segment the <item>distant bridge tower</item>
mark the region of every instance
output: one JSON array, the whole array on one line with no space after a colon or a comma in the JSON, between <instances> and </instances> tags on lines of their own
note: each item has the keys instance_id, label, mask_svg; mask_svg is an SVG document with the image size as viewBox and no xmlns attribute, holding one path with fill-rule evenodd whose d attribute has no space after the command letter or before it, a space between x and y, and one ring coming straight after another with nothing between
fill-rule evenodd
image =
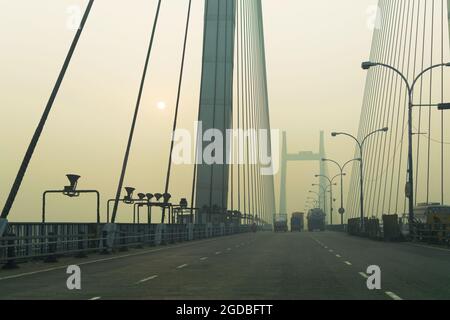
<instances>
[{"instance_id":1,"label":"distant bridge tower","mask_svg":"<svg viewBox=\"0 0 450 320\"><path fill-rule=\"evenodd\" d=\"M319 151L318 153L308 152L300 152L297 154L289 154L287 148L287 139L286 132L283 132L282 150L281 167L281 175L280 198L280 206L279 215L287 215L287 191L286 193L287 185L287 168L289 162L308 161L318 161L320 166L320 175L328 175L327 167L322 159L326 158L325 152L324 133L325 132L321 131L320 136ZM327 185L325 178L321 178L320 181L319 194L322 194L322 189L326 189ZM323 196L319 197L320 207L324 208L325 203L323 201Z\"/></svg>"}]
</instances>

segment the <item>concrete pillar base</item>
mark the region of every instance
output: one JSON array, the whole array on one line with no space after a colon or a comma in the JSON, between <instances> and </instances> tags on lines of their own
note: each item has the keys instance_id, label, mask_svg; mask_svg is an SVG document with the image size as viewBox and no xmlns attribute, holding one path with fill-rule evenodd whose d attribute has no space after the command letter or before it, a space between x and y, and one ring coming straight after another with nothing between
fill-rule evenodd
<instances>
[{"instance_id":1,"label":"concrete pillar base","mask_svg":"<svg viewBox=\"0 0 450 320\"><path fill-rule=\"evenodd\" d=\"M117 230L117 226L116 224L108 223L107 225L106 223L102 231L102 236L101 234L102 239L100 247L102 251L103 254L107 254L112 252L114 245L114 243L116 238Z\"/></svg>"},{"instance_id":2,"label":"concrete pillar base","mask_svg":"<svg viewBox=\"0 0 450 320\"><path fill-rule=\"evenodd\" d=\"M188 241L193 241L194 239L194 226L193 224L189 224L188 227Z\"/></svg>"}]
</instances>

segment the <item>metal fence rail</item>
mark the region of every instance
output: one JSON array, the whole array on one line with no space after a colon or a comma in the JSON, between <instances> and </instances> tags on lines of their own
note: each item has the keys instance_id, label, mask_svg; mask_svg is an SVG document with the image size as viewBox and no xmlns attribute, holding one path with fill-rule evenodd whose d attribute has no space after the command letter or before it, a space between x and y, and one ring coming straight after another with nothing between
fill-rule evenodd
<instances>
[{"instance_id":1,"label":"metal fence rail","mask_svg":"<svg viewBox=\"0 0 450 320\"><path fill-rule=\"evenodd\" d=\"M411 240L417 242L425 242L431 244L443 245L450 246L450 225L439 223L432 224L416 222L413 224L412 233L408 232L405 233L405 230L409 230L408 224L405 224L395 216L384 216L384 218L389 217L391 219L383 219L383 221L379 221L378 219L366 219L365 228L366 228L363 233L360 229L360 219L350 219L347 231L350 235L365 237L378 240L392 241Z\"/></svg>"},{"instance_id":2,"label":"metal fence rail","mask_svg":"<svg viewBox=\"0 0 450 320\"><path fill-rule=\"evenodd\" d=\"M0 264L13 266L16 262L27 261L34 259L43 259L48 262L56 261L58 257L72 255L82 257L89 253L102 251L106 250L107 235L104 231L105 224L51 223L11 223L8 232L0 240ZM230 235L252 231L250 226L240 225L173 225L141 224L118 224L113 249L123 250L129 247L156 246Z\"/></svg>"}]
</instances>

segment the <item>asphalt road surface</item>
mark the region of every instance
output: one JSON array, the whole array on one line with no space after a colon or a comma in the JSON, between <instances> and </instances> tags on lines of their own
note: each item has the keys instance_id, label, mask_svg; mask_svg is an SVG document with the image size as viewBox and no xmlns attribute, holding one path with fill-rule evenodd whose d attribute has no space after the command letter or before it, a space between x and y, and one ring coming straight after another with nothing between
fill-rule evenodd
<instances>
[{"instance_id":1,"label":"asphalt road surface","mask_svg":"<svg viewBox=\"0 0 450 320\"><path fill-rule=\"evenodd\" d=\"M136 249L108 256L92 255L84 259L65 258L53 265L40 262L22 264L20 269L11 271L0 271L0 299L79 299L83 300L118 299L181 299L185 300L206 299L306 300L377 299L397 300L422 299L450 299L450 250L407 243L386 243L351 237L345 234L328 232L324 233L296 233L278 234L267 233L246 234L154 248ZM68 290L67 285L67 265L78 265L81 269L81 290ZM366 269L373 264L381 268L381 290L368 290Z\"/></svg>"}]
</instances>

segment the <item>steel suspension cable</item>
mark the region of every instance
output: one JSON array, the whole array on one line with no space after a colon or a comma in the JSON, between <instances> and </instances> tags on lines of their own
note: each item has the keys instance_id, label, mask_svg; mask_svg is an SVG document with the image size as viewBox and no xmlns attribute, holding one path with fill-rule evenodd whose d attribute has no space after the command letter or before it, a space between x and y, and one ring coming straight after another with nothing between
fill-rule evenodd
<instances>
[{"instance_id":1,"label":"steel suspension cable","mask_svg":"<svg viewBox=\"0 0 450 320\"><path fill-rule=\"evenodd\" d=\"M143 72L140 85L135 109L132 122L128 141L121 172L114 204L112 216L112 223L114 223L116 219L118 207L124 180L127 168L129 156L132 144L136 123L140 107L141 100L143 92L148 67L153 46L154 39L159 18L160 11L161 5L161 0L159 0L156 11L152 31L150 41L148 48Z\"/></svg>"},{"instance_id":2,"label":"steel suspension cable","mask_svg":"<svg viewBox=\"0 0 450 320\"><path fill-rule=\"evenodd\" d=\"M68 52L58 77L46 106L28 147L18 171L1 214L1 218L5 219L7 218L14 203L18 192L21 186L24 177L27 171L28 167L45 126L47 120L57 96L60 88L64 79L72 58L82 34L94 3L94 0L90 0L86 8L80 24L75 35Z\"/></svg>"},{"instance_id":3,"label":"steel suspension cable","mask_svg":"<svg viewBox=\"0 0 450 320\"><path fill-rule=\"evenodd\" d=\"M192 0L189 0L187 13L185 30L183 46L181 63L179 75L179 79L177 93L175 112L174 116L172 132L172 137L170 145L168 166L166 178L165 193L169 192L172 163L174 144L175 133L177 128L178 117L180 102L184 71L186 52L187 42L188 38L190 21ZM162 223L164 223L165 217L165 208L163 208Z\"/></svg>"}]
</instances>

